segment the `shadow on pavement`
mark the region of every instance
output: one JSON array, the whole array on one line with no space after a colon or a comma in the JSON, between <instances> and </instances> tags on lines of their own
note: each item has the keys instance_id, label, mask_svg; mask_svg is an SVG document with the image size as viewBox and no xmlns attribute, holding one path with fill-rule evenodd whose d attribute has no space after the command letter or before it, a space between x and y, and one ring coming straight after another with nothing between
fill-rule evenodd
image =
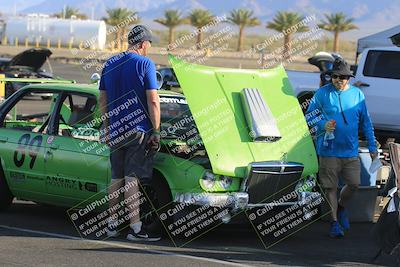
<instances>
[{"instance_id":1,"label":"shadow on pavement","mask_svg":"<svg viewBox=\"0 0 400 267\"><path fill-rule=\"evenodd\" d=\"M200 257L204 257L247 264L266 265L272 264L277 265L316 266L337 266L341 265L354 266L376 265L385 266L396 266L396 260L394 256L384 255L380 256L375 263L370 262L378 250L370 235L374 223L353 223L351 229L343 239L331 239L328 235L329 226L327 222L318 221L288 238L266 250L251 227L244 225L223 225L211 231L182 247L175 247L170 240L164 239L159 242L145 243L136 243L124 240L124 232L118 239L107 239L107 244L102 248L75 248L79 251L92 252L121 253L125 252L141 254L145 253L156 254L160 251L164 253L176 253ZM79 236L67 215L65 209L26 202L17 202L7 211L1 214L0 224L9 226L77 237ZM43 241L43 235L9 230L0 227L0 236L19 236L40 237ZM120 244L145 247L151 251L133 248L108 247L112 241Z\"/></svg>"}]
</instances>

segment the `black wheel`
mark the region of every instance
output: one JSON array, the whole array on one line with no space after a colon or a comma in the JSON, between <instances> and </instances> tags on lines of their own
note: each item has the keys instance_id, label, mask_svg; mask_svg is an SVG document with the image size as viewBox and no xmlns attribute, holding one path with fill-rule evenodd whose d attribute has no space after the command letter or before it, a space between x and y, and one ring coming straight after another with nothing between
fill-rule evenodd
<instances>
[{"instance_id":1,"label":"black wheel","mask_svg":"<svg viewBox=\"0 0 400 267\"><path fill-rule=\"evenodd\" d=\"M0 211L6 210L10 206L12 202L14 197L9 189L8 185L3 174L3 172L1 168L0 171Z\"/></svg>"},{"instance_id":2,"label":"black wheel","mask_svg":"<svg viewBox=\"0 0 400 267\"><path fill-rule=\"evenodd\" d=\"M152 185L148 186L144 186L148 200L141 207L141 219L143 223L147 228L151 232L161 234L166 234L164 226L166 227L172 222L172 218L167 216L168 218L162 221L160 219L159 215L166 212L173 207L172 199L171 195L171 191L167 182L163 176L159 173L155 171L153 178Z\"/></svg>"}]
</instances>

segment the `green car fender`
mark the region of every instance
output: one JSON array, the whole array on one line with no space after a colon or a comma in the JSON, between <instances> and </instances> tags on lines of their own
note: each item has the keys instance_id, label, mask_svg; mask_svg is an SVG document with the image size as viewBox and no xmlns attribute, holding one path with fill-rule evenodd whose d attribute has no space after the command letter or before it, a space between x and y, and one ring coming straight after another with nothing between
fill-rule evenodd
<instances>
[{"instance_id":1,"label":"green car fender","mask_svg":"<svg viewBox=\"0 0 400 267\"><path fill-rule=\"evenodd\" d=\"M199 181L206 169L200 165L190 161L165 153L158 153L155 157L154 169L160 173L166 180L169 186L173 199L177 192L202 192Z\"/></svg>"}]
</instances>

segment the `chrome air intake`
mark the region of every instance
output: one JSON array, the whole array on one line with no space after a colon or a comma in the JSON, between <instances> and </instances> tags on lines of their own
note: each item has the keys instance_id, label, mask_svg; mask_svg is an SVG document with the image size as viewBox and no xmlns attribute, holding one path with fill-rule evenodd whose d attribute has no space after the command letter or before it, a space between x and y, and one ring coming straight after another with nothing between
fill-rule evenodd
<instances>
[{"instance_id":1,"label":"chrome air intake","mask_svg":"<svg viewBox=\"0 0 400 267\"><path fill-rule=\"evenodd\" d=\"M276 121L271 111L262 96L258 89L254 88L244 88L241 92L241 98L242 106L247 123L250 131L250 135L253 139L253 141L262 142L273 142L278 140L282 137L278 128Z\"/></svg>"}]
</instances>

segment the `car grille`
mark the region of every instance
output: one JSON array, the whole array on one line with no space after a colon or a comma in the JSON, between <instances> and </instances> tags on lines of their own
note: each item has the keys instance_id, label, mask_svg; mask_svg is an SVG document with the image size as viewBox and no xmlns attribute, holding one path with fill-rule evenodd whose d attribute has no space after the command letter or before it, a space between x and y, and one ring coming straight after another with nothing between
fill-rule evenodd
<instances>
[{"instance_id":1,"label":"car grille","mask_svg":"<svg viewBox=\"0 0 400 267\"><path fill-rule=\"evenodd\" d=\"M248 177L245 182L244 189L249 195L249 204L269 203L275 201L279 201L284 196L290 195L294 190L297 183L301 177L304 167L301 163L272 161L270 162L258 162L250 164ZM285 199L290 201L295 200L293 197L289 199L285 197Z\"/></svg>"}]
</instances>

